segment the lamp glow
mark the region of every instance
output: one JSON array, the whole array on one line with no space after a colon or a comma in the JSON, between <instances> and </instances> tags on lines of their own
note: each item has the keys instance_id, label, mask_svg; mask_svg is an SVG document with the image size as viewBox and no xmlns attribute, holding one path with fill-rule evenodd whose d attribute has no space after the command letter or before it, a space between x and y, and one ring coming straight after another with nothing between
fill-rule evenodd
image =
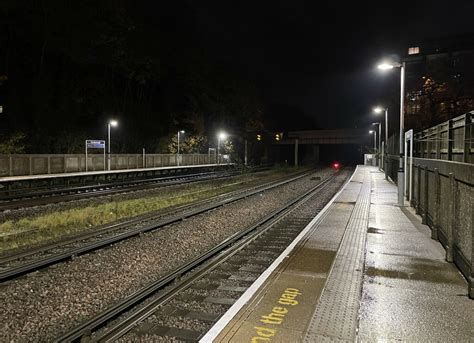
<instances>
[{"instance_id":1,"label":"lamp glow","mask_svg":"<svg viewBox=\"0 0 474 343\"><path fill-rule=\"evenodd\" d=\"M381 70L389 70L394 68L394 65L392 64L386 63L382 63L378 65L377 68Z\"/></svg>"},{"instance_id":2,"label":"lamp glow","mask_svg":"<svg viewBox=\"0 0 474 343\"><path fill-rule=\"evenodd\" d=\"M114 127L118 126L118 121L116 120L112 120L110 121L109 122L110 126Z\"/></svg>"},{"instance_id":3,"label":"lamp glow","mask_svg":"<svg viewBox=\"0 0 474 343\"><path fill-rule=\"evenodd\" d=\"M225 140L227 138L227 134L223 132L222 132L218 134L218 138L221 140Z\"/></svg>"},{"instance_id":4,"label":"lamp glow","mask_svg":"<svg viewBox=\"0 0 474 343\"><path fill-rule=\"evenodd\" d=\"M377 114L379 114L383 112L383 108L379 106L377 107L376 107L372 110Z\"/></svg>"}]
</instances>

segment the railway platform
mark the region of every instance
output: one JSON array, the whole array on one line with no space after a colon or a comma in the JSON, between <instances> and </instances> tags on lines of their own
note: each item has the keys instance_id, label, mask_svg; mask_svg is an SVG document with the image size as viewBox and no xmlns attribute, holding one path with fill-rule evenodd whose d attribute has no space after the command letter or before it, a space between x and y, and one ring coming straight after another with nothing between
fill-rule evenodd
<instances>
[{"instance_id":1,"label":"railway platform","mask_svg":"<svg viewBox=\"0 0 474 343\"><path fill-rule=\"evenodd\" d=\"M121 184L125 184L138 181L139 182L154 181L159 178L161 179L169 177L196 175L204 173L217 172L232 168L234 163L222 163L220 164L205 164L174 166L168 166L149 168L127 169L123 169L100 171L78 172L52 174L24 175L0 177L0 196L6 196L13 195L17 193L26 192L43 189L56 189L64 187L83 187L112 184L116 185Z\"/></svg>"},{"instance_id":2,"label":"railway platform","mask_svg":"<svg viewBox=\"0 0 474 343\"><path fill-rule=\"evenodd\" d=\"M444 249L439 242L431 239L431 231L410 208L397 206L397 190L395 185L385 180L384 174L373 167L359 166L348 183L265 272L251 286L201 340L201 342L312 342L339 341L415 341L474 342L474 301L469 299L467 282L453 263L446 262Z\"/></svg>"},{"instance_id":3,"label":"railway platform","mask_svg":"<svg viewBox=\"0 0 474 343\"><path fill-rule=\"evenodd\" d=\"M62 173L50 174L26 175L10 176L0 177L0 183L7 182L16 182L51 179L64 178L92 177L109 176L109 175L118 176L130 174L164 173L185 170L197 170L205 168L212 169L210 168L219 169L233 164L231 163L223 163L221 164L204 164L192 165L170 166L147 168L120 169L97 171Z\"/></svg>"}]
</instances>

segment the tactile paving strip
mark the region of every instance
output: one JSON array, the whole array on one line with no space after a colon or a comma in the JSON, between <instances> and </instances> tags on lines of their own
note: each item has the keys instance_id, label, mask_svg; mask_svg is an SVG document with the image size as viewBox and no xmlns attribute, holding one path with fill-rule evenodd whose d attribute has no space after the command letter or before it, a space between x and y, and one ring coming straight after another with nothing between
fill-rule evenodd
<instances>
[{"instance_id":1,"label":"tactile paving strip","mask_svg":"<svg viewBox=\"0 0 474 343\"><path fill-rule=\"evenodd\" d=\"M368 223L371 186L369 168L361 168L357 171L363 175L356 175L358 180L364 180L352 213L347 225L346 230L321 297L308 327L304 342L323 342L346 341L355 341L360 297L362 284L365 247Z\"/></svg>"}]
</instances>

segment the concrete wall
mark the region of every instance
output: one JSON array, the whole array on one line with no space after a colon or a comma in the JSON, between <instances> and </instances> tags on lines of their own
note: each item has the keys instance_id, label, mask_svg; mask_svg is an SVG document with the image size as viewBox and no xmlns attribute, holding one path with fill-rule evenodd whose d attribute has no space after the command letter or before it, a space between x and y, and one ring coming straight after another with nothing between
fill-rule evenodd
<instances>
[{"instance_id":1,"label":"concrete wall","mask_svg":"<svg viewBox=\"0 0 474 343\"><path fill-rule=\"evenodd\" d=\"M432 231L432 238L440 241L446 249L446 259L450 262L454 262L468 279L470 286L470 296L474 298L474 223L474 164L419 158L414 158L413 173L412 196L411 204L422 217L425 224L429 225ZM409 180L409 167L407 176Z\"/></svg>"},{"instance_id":2,"label":"concrete wall","mask_svg":"<svg viewBox=\"0 0 474 343\"><path fill-rule=\"evenodd\" d=\"M8 176L31 175L82 172L86 171L85 154L36 154L38 155L19 154L17 155L0 155L0 176ZM111 170L143 168L151 168L165 166L173 166L177 164L177 156L174 154L147 154L143 162L143 154L111 154ZM182 154L180 157L180 165L194 165L215 163L215 156L211 155L210 157L206 154ZM99 171L104 170L104 156L101 154L88 154L88 171Z\"/></svg>"}]
</instances>

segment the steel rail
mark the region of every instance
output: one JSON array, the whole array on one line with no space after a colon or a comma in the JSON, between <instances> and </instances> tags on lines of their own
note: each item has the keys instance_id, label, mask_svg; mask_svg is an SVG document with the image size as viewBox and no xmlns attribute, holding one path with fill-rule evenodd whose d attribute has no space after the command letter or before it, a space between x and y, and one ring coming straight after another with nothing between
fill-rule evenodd
<instances>
[{"instance_id":1,"label":"steel rail","mask_svg":"<svg viewBox=\"0 0 474 343\"><path fill-rule=\"evenodd\" d=\"M240 194L233 194L223 199L213 203L203 205L203 206L185 211L167 218L162 219L155 223L147 225L143 227L132 229L104 239L84 245L84 246L57 253L50 256L26 263L20 266L14 267L0 272L0 282L2 282L19 276L51 265L101 248L147 232L159 229L182 220L223 206L262 192L275 188L300 179L310 174L305 172L304 174L285 180L258 186L245 191Z\"/></svg>"},{"instance_id":2,"label":"steel rail","mask_svg":"<svg viewBox=\"0 0 474 343\"><path fill-rule=\"evenodd\" d=\"M9 262L27 257L66 245L77 242L108 233L111 231L125 228L129 226L140 224L142 222L160 218L168 215L177 211L181 211L215 201L232 195L239 194L254 189L275 183L281 181L281 177L280 180L265 183L255 186L217 195L213 197L160 210L140 215L127 220L114 223L96 229L92 232L83 233L72 236L65 240L44 245L39 246L35 248L31 248L26 251L21 251L11 254L0 256L0 266ZM295 173L294 176L306 174L304 173Z\"/></svg>"},{"instance_id":3,"label":"steel rail","mask_svg":"<svg viewBox=\"0 0 474 343\"><path fill-rule=\"evenodd\" d=\"M158 178L151 180L145 180L141 182L132 182L121 184L116 184L112 183L90 186L86 186L67 189L51 190L43 192L38 192L21 195L21 197L15 196L8 198L0 198L0 211L16 209L68 201L86 199L94 197L104 196L163 187L188 183L204 181L239 175L241 172L228 172L218 173L213 172L206 173L176 176L162 178Z\"/></svg>"},{"instance_id":4,"label":"steel rail","mask_svg":"<svg viewBox=\"0 0 474 343\"><path fill-rule=\"evenodd\" d=\"M242 247L250 242L263 232L263 230L269 228L284 217L298 206L319 192L333 180L336 174L334 174L303 194L292 200L280 208L267 215L256 223L248 228L236 233L197 258L138 291L93 317L87 321L56 339L55 342L70 342L79 341L84 335L88 335L93 331L101 327L108 321L116 317L140 303L154 293L158 291L180 277L206 262L212 257L217 256L214 264L210 264L212 268L223 262L222 258L227 258L236 252ZM99 341L111 341L121 336L128 331L139 321L148 316L159 306L171 298L174 294L183 289L192 281L196 280L196 276L183 281L171 288L143 308L133 314L124 321L119 323L99 338ZM246 236L248 237L244 241L237 243L236 242ZM257 232L254 231L265 225L264 229ZM196 275L200 277L206 268ZM229 248L226 255L223 251Z\"/></svg>"}]
</instances>

